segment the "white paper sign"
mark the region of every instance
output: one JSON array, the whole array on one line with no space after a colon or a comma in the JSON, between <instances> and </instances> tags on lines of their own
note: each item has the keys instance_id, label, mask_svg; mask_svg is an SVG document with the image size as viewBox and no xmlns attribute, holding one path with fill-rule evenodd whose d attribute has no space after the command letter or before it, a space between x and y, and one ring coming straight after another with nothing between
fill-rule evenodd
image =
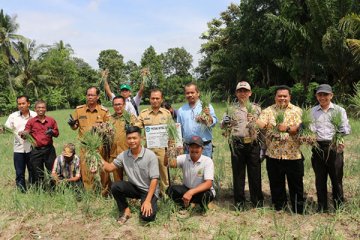
<instances>
[{"instance_id":1,"label":"white paper sign","mask_svg":"<svg viewBox=\"0 0 360 240\"><path fill-rule=\"evenodd\" d=\"M167 126L166 124L163 124L159 125L145 126L146 141L147 147L148 148L163 148L168 147L168 139ZM182 139L181 125L180 123L176 123L176 128L178 133L179 139L176 140L176 147L181 147L183 146Z\"/></svg>"},{"instance_id":2,"label":"white paper sign","mask_svg":"<svg viewBox=\"0 0 360 240\"><path fill-rule=\"evenodd\" d=\"M168 146L168 142L167 125L165 124L160 124L162 125L145 126L146 141L147 147L148 148L164 148Z\"/></svg>"}]
</instances>

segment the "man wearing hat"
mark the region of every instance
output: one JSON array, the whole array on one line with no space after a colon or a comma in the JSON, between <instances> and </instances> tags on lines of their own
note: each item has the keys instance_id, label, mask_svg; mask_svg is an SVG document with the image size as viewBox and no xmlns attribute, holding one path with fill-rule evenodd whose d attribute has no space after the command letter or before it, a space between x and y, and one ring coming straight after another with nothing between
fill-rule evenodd
<instances>
[{"instance_id":1,"label":"man wearing hat","mask_svg":"<svg viewBox=\"0 0 360 240\"><path fill-rule=\"evenodd\" d=\"M263 197L261 185L261 172L260 147L258 139L258 135L253 122L248 122L248 115L251 115L252 119L256 120L260 114L261 108L256 104L249 102L249 99L252 94L251 88L248 82L244 81L240 81L237 85L235 94L237 98L238 102L233 105L233 110L231 115L225 115L221 123L221 128L229 128L229 144L231 151L231 158L233 178L233 190L235 203L235 207L240 208L244 207L245 203L245 182L246 170L247 170L250 195L250 199L254 207L263 205Z\"/></svg>"},{"instance_id":2,"label":"man wearing hat","mask_svg":"<svg viewBox=\"0 0 360 240\"><path fill-rule=\"evenodd\" d=\"M128 84L120 84L119 88L120 90L120 95L125 98L126 103L125 110L132 114L136 115L134 116L139 116L139 107L143 93L144 89L144 85L145 84L141 83L140 88L135 97L133 99L131 96L131 86ZM108 83L108 70L103 70L102 74L104 81L104 86L107 96L111 99L115 98L115 94L112 92Z\"/></svg>"},{"instance_id":3,"label":"man wearing hat","mask_svg":"<svg viewBox=\"0 0 360 240\"><path fill-rule=\"evenodd\" d=\"M318 211L320 212L328 210L327 196L327 176L329 175L332 185L332 191L334 204L334 208L337 209L344 199L342 180L343 176L343 164L344 166L343 153L344 145L342 142L336 147L332 140L336 131L344 135L350 134L350 127L346 112L343 108L331 102L333 96L333 92L331 86L327 84L320 84L316 90L316 97L319 103L320 104L312 108L312 115L314 122L311 127L312 131L316 133L318 145L319 146L312 149L312 164L315 174L315 183L317 192L318 204ZM341 113L341 124L339 129L335 129L335 127L331 122L332 115L339 112Z\"/></svg>"},{"instance_id":4,"label":"man wearing hat","mask_svg":"<svg viewBox=\"0 0 360 240\"><path fill-rule=\"evenodd\" d=\"M63 149L62 154L55 159L54 164L52 170L52 176L56 184L60 184L58 183L63 182L79 189L82 185L81 181L80 168L80 159L75 153L75 144L69 143L64 145Z\"/></svg>"},{"instance_id":5,"label":"man wearing hat","mask_svg":"<svg viewBox=\"0 0 360 240\"><path fill-rule=\"evenodd\" d=\"M183 207L188 207L190 203L198 203L204 210L207 206L215 197L215 191L212 185L214 178L214 165L212 159L206 156L202 155L204 143L200 136L193 136L189 141L189 154L184 154L179 156L175 159L170 161L169 165L173 168L181 168L183 173L183 185L172 185L168 188L167 193L176 203Z\"/></svg>"}]
</instances>

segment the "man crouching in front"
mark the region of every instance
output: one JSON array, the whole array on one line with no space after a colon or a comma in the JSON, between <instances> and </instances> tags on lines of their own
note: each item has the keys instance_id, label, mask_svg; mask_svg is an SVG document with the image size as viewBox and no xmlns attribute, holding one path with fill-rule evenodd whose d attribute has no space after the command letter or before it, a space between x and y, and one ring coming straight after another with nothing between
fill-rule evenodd
<instances>
[{"instance_id":1,"label":"man crouching in front","mask_svg":"<svg viewBox=\"0 0 360 240\"><path fill-rule=\"evenodd\" d=\"M184 154L179 156L175 159L170 159L169 162L170 167L175 168L175 167L182 168L183 176L183 185L171 185L167 191L168 195L178 204L183 208L187 208L190 203L200 204L202 210L206 211L207 206L215 198L215 191L212 185L214 178L214 165L212 159L204 155L202 156L204 144L202 140L199 136L193 136L189 142L189 154Z\"/></svg>"},{"instance_id":2,"label":"man crouching in front","mask_svg":"<svg viewBox=\"0 0 360 240\"><path fill-rule=\"evenodd\" d=\"M111 188L112 194L117 203L120 214L118 220L117 220L119 224L123 224L130 218L131 214L126 198L132 198L141 199L141 218L145 221L154 221L156 216L157 208L157 202L159 189L158 188L159 171L158 160L156 156L152 151L141 146L141 129L137 127L129 127L126 131L126 140L129 146L129 149L123 152L116 157L112 163L110 163L103 161L103 169L108 172L110 172L122 168L128 177L128 181L120 181L113 183Z\"/></svg>"}]
</instances>

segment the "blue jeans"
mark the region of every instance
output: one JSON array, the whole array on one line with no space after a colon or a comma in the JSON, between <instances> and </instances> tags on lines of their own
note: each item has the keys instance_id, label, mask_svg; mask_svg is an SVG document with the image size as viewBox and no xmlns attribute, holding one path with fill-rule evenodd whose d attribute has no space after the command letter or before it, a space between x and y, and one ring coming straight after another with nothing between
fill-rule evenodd
<instances>
[{"instance_id":1,"label":"blue jeans","mask_svg":"<svg viewBox=\"0 0 360 240\"><path fill-rule=\"evenodd\" d=\"M29 183L32 183L32 176L33 174L30 162L30 152L28 153L20 153L14 152L14 158L13 156L14 162L14 166L16 174L16 185L20 190L24 192L28 189L26 187L25 176L25 172L27 166L28 171L29 179L28 177Z\"/></svg>"},{"instance_id":2,"label":"blue jeans","mask_svg":"<svg viewBox=\"0 0 360 240\"><path fill-rule=\"evenodd\" d=\"M212 152L213 152L212 150L213 146L212 148L212 143L211 143L204 145L202 155L212 158ZM189 154L189 150L187 145L185 145L185 149L184 152L185 154Z\"/></svg>"}]
</instances>

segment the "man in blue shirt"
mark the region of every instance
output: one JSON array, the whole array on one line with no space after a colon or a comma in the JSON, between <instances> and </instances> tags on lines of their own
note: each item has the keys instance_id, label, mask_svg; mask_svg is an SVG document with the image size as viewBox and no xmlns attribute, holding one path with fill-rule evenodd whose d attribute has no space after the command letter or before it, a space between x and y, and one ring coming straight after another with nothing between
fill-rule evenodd
<instances>
[{"instance_id":1,"label":"man in blue shirt","mask_svg":"<svg viewBox=\"0 0 360 240\"><path fill-rule=\"evenodd\" d=\"M200 92L198 89L197 85L193 83L190 83L185 86L185 96L188 102L181 107L178 111L177 122L181 124L181 128L184 141L187 146L187 144L193 136L200 136L204 143L203 155L207 156L211 158L212 156L212 129L217 122L217 117L216 117L214 109L210 103L209 107L204 110L204 112L208 117L208 121L209 125L205 122L197 121L197 117L202 111L202 103L200 99ZM189 153L188 148L189 147L185 147L185 153Z\"/></svg>"},{"instance_id":2,"label":"man in blue shirt","mask_svg":"<svg viewBox=\"0 0 360 240\"><path fill-rule=\"evenodd\" d=\"M333 96L333 92L331 86L327 84L320 84L316 90L316 97L319 103L320 104L312 108L312 115L314 122L311 127L312 131L316 133L318 146L313 148L312 153L312 164L315 174L315 183L317 192L318 204L318 211L320 212L328 210L327 196L327 176L329 175L332 185L332 192L334 204L334 208L337 209L344 200L343 187L342 181L343 175L344 156L343 155L344 143L334 144L333 137L336 134L348 135L351 131L346 112L343 108L331 102ZM341 113L341 123L338 129L331 122L332 114Z\"/></svg>"}]
</instances>

